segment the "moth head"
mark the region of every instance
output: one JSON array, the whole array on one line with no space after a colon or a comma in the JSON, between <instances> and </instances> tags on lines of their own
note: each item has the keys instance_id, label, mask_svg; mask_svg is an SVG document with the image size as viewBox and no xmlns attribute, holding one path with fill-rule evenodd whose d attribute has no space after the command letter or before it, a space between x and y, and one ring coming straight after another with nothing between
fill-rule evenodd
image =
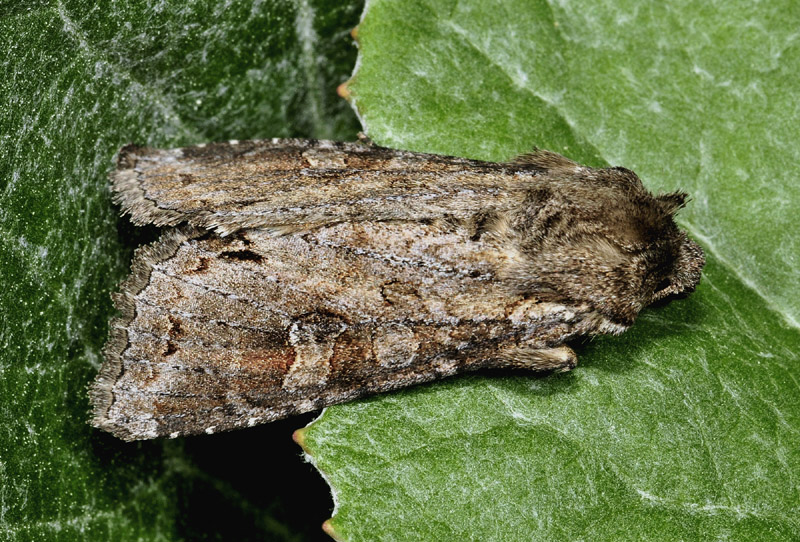
<instances>
[{"instance_id":1,"label":"moth head","mask_svg":"<svg viewBox=\"0 0 800 542\"><path fill-rule=\"evenodd\" d=\"M643 190L643 195L636 198L636 207L627 211L630 215L626 227L631 229L637 239L633 242L625 235L618 237L611 235L609 241L617 250L616 256L621 265L617 267L618 277L625 277L618 284L618 290L629 304L617 313L632 319L644 307L653 303L687 296L697 288L705 261L703 249L675 224L675 213L686 205L687 195L680 191L654 197ZM606 255L606 263L613 257Z\"/></svg>"},{"instance_id":2,"label":"moth head","mask_svg":"<svg viewBox=\"0 0 800 542\"><path fill-rule=\"evenodd\" d=\"M592 178L581 177L578 183L562 186L563 200L570 203L545 204L537 209L535 218L529 220L525 265L517 266L514 275L526 293L550 301L585 307L612 324L604 329L623 329L632 324L640 310L654 302L691 293L697 285L704 262L702 249L675 225L674 215L686 202L686 194L677 192L656 197L647 192L633 172L620 168L610 168L605 170L592 170Z\"/></svg>"},{"instance_id":3,"label":"moth head","mask_svg":"<svg viewBox=\"0 0 800 542\"><path fill-rule=\"evenodd\" d=\"M671 264L663 265L655 271L657 278L650 301L652 303L668 299L684 297L695 290L700 280L702 269L705 263L704 251L696 242L689 238L685 231L679 230L670 239L670 252L673 256ZM682 193L659 195L658 200L664 202L665 209L672 209L673 213L683 206L686 196Z\"/></svg>"}]
</instances>

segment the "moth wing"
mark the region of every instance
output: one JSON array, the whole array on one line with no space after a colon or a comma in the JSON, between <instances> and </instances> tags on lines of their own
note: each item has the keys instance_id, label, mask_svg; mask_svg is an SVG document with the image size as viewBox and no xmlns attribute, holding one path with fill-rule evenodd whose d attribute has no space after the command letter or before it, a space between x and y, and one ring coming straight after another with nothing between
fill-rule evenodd
<instances>
[{"instance_id":1,"label":"moth wing","mask_svg":"<svg viewBox=\"0 0 800 542\"><path fill-rule=\"evenodd\" d=\"M371 222L338 224L301 235L272 236L261 230L248 230L224 237L188 226L167 230L158 243L137 250L131 275L114 300L122 315L112 322L105 363L92 391L95 425L128 440L218 431L258 424L373 393L395 389L486 366L519 366L519 360L502 355L530 342L537 335L520 311L526 302L521 296L508 295L492 277L499 255L493 247L469 239L469 232L456 228L444 232L433 225Z\"/></svg>"},{"instance_id":2,"label":"moth wing","mask_svg":"<svg viewBox=\"0 0 800 542\"><path fill-rule=\"evenodd\" d=\"M509 162L510 164L530 167L546 171L553 171L563 173L576 173L585 167L557 153L542 149L535 148L533 151L517 156Z\"/></svg>"},{"instance_id":3,"label":"moth wing","mask_svg":"<svg viewBox=\"0 0 800 542\"><path fill-rule=\"evenodd\" d=\"M374 220L422 220L449 215L464 219L489 206L503 207L523 198L523 183L513 175L521 167L445 156L399 151L357 142L349 143L292 139L275 139L259 141L235 141L164 150L129 145L120 150L116 169L111 176L115 200L136 224L175 225L185 222L214 230L223 235L242 229L260 227L282 232L345 221Z\"/></svg>"}]
</instances>

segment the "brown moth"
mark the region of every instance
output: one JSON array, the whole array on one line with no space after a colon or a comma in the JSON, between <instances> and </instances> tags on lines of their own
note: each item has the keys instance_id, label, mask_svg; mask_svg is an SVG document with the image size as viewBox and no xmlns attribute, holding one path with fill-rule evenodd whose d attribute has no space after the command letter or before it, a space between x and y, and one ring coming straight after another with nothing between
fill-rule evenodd
<instances>
[{"instance_id":1,"label":"brown moth","mask_svg":"<svg viewBox=\"0 0 800 542\"><path fill-rule=\"evenodd\" d=\"M535 371L565 371L576 366L576 355L566 342L581 336L625 331L642 308L660 299L693 292L705 261L701 248L676 226L672 216L685 203L685 193L652 196L633 172L622 168L592 169L551 152L537 151L503 164L388 149L369 143L275 139L266 141L233 141L165 151L131 146L122 149L112 177L114 198L135 223L169 226L156 243L137 249L130 276L113 297L120 316L112 320L103 366L91 390L93 425L126 440L216 432L254 425L361 397L482 368L525 368Z\"/></svg>"}]
</instances>

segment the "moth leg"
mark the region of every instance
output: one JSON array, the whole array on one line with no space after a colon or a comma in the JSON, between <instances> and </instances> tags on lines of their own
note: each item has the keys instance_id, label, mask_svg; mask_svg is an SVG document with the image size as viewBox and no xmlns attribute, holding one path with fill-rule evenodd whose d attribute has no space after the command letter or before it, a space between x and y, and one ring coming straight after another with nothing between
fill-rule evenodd
<instances>
[{"instance_id":1,"label":"moth leg","mask_svg":"<svg viewBox=\"0 0 800 542\"><path fill-rule=\"evenodd\" d=\"M540 348L521 346L512 347L504 351L497 365L498 368L507 368L528 369L534 371L544 371L565 372L574 368L577 364L577 356L571 347L564 345L548 348Z\"/></svg>"}]
</instances>

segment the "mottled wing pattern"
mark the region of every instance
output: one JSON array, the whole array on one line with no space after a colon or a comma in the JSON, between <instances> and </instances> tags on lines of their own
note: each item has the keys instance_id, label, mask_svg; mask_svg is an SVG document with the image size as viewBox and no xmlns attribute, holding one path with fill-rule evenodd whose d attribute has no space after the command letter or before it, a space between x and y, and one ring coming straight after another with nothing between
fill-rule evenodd
<instances>
[{"instance_id":1,"label":"mottled wing pattern","mask_svg":"<svg viewBox=\"0 0 800 542\"><path fill-rule=\"evenodd\" d=\"M404 219L419 220L449 216L466 218L486 207L488 200L500 209L524 198L525 182L534 179L542 171L519 164L500 164L459 158L401 151L360 143L283 139L210 144L167 150L127 146L120 151L117 170L111 175L115 199L137 224L174 225L186 222L225 234L243 228L266 227L281 231L364 218L376 220Z\"/></svg>"},{"instance_id":2,"label":"mottled wing pattern","mask_svg":"<svg viewBox=\"0 0 800 542\"><path fill-rule=\"evenodd\" d=\"M114 299L122 315L113 321L106 363L94 391L95 424L127 440L218 431L253 425L352 399L486 366L523 366L534 369L570 368L576 360L568 349L551 349L570 336L585 334L595 325L593 317L570 308L506 292L494 273L508 255L489 235L475 241L463 226L386 222L341 223L306 233L277 237L255 228L224 237L188 226L168 230L159 243L137 250L132 274Z\"/></svg>"}]
</instances>

